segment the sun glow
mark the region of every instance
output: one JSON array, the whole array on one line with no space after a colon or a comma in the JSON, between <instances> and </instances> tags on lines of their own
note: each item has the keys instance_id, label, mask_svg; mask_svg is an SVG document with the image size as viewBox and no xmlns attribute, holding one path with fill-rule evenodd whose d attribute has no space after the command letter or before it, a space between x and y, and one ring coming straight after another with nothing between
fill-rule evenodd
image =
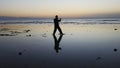
<instances>
[{"instance_id":1,"label":"sun glow","mask_svg":"<svg viewBox=\"0 0 120 68\"><path fill-rule=\"evenodd\" d=\"M92 15L111 14L120 14L120 10L119 6L120 0L58 0L60 1L56 0L0 0L0 16L9 16L26 17L52 17L57 14L63 17L75 17L88 16Z\"/></svg>"}]
</instances>

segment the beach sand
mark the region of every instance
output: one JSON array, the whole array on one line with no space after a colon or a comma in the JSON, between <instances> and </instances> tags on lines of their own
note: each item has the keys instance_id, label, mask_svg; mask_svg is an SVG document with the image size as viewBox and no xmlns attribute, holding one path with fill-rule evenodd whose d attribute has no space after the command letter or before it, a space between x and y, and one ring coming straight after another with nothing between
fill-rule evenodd
<instances>
[{"instance_id":1,"label":"beach sand","mask_svg":"<svg viewBox=\"0 0 120 68\"><path fill-rule=\"evenodd\" d=\"M56 38L59 39L60 37L59 33L57 32L55 36L52 35L53 29L53 24L47 23L45 24L0 24L0 68L120 68L120 24L61 24L61 27L65 35L61 36L61 38L60 42L55 42L58 41Z\"/></svg>"}]
</instances>

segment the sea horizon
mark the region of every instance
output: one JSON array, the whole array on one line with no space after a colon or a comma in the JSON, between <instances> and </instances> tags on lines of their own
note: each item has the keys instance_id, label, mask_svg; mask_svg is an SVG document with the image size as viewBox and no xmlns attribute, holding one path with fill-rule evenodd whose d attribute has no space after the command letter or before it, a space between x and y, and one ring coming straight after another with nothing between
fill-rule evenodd
<instances>
[{"instance_id":1,"label":"sea horizon","mask_svg":"<svg viewBox=\"0 0 120 68\"><path fill-rule=\"evenodd\" d=\"M76 24L120 24L120 17L83 17L79 18L62 18L62 19L61 23L64 24L69 24L67 23ZM46 18L42 17L44 18L36 17L14 17L4 16L0 16L0 24L20 24L25 23L23 24L34 23L32 24L37 23L41 23L39 24L44 23L53 23L53 18Z\"/></svg>"}]
</instances>

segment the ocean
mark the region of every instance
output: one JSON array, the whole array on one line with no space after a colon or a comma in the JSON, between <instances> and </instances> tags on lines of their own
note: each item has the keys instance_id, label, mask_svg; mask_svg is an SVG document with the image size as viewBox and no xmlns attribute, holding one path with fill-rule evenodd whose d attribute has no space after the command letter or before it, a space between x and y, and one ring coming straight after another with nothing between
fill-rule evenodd
<instances>
[{"instance_id":1,"label":"ocean","mask_svg":"<svg viewBox=\"0 0 120 68\"><path fill-rule=\"evenodd\" d=\"M120 24L120 18L73 18L67 19L69 18L63 18L61 22L61 23L66 24L70 23L73 24L77 24L75 23L80 24ZM21 24L25 23L23 24L32 23L41 23L39 24L44 23L53 23L53 19L51 18L1 18L0 16L0 24L19 24L23 23Z\"/></svg>"}]
</instances>

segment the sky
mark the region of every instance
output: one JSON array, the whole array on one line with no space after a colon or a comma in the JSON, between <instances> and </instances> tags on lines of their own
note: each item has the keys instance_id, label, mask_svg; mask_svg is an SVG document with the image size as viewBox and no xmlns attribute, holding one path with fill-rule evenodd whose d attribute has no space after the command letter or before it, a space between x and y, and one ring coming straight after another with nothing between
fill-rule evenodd
<instances>
[{"instance_id":1,"label":"sky","mask_svg":"<svg viewBox=\"0 0 120 68\"><path fill-rule=\"evenodd\" d=\"M104 15L109 15L120 14L120 0L0 0L0 16L5 16L22 17L52 17L56 15L58 15L64 17L82 17L87 16L85 17L89 16Z\"/></svg>"}]
</instances>

